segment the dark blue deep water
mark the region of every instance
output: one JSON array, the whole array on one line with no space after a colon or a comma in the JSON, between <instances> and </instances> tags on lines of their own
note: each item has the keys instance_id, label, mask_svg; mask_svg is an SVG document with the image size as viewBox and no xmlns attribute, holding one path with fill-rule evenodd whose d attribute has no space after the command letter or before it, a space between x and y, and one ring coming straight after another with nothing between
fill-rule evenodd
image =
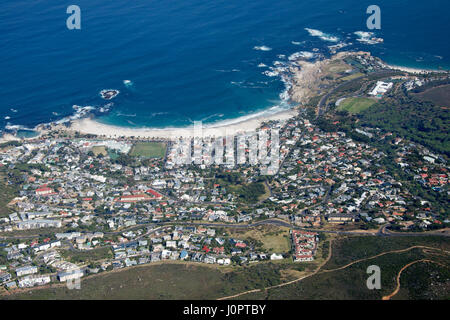
<instances>
[{"instance_id":1,"label":"dark blue deep water","mask_svg":"<svg viewBox=\"0 0 450 320\"><path fill-rule=\"evenodd\" d=\"M376 0L381 9L381 29L374 34L384 39L384 43L373 45L358 42L354 31L366 31L366 7L376 2L361 0L211 0L207 1L195 0L0 0L0 127L19 125L28 127L73 116L75 112L73 105L92 106L99 120L110 124L134 127L187 126L194 120L213 122L227 120L248 115L274 106L287 107L279 100L285 84L276 77L268 77L259 64L270 66L283 55L288 56L299 51L311 51L316 47L316 53L329 54L328 46L344 41L353 43L344 50L360 49L369 51L391 64L424 68L450 68L449 19L450 1ZM81 30L67 30L66 25L66 7L76 3L81 9ZM108 102L100 98L99 91L106 88L121 90L109 112L100 113L99 109ZM323 38L311 36L304 28L319 30L326 34ZM338 42L326 41L327 37L338 37ZM269 47L271 51L255 50L255 47ZM123 80L132 80L132 85L125 86Z\"/></svg>"}]
</instances>

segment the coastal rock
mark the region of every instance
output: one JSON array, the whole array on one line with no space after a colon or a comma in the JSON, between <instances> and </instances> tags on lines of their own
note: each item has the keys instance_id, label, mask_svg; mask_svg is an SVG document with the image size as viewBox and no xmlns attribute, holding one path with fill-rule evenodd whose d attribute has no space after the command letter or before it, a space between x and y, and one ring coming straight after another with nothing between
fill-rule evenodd
<instances>
[{"instance_id":1,"label":"coastal rock","mask_svg":"<svg viewBox=\"0 0 450 320\"><path fill-rule=\"evenodd\" d=\"M116 97L120 92L119 90L113 89L105 89L101 91L100 90L100 95L103 99L108 100L110 100Z\"/></svg>"}]
</instances>

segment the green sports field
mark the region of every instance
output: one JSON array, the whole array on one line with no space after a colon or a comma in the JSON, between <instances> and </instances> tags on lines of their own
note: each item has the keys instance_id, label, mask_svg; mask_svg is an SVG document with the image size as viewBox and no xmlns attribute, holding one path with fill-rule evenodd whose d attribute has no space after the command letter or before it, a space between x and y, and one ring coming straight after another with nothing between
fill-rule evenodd
<instances>
[{"instance_id":1,"label":"green sports field","mask_svg":"<svg viewBox=\"0 0 450 320\"><path fill-rule=\"evenodd\" d=\"M339 104L338 110L345 110L351 113L358 113L367 109L372 105L376 103L376 101L372 99L368 98L358 97L354 97L350 98L347 98Z\"/></svg>"},{"instance_id":2,"label":"green sports field","mask_svg":"<svg viewBox=\"0 0 450 320\"><path fill-rule=\"evenodd\" d=\"M165 155L167 146L165 143L161 142L139 142L135 143L130 152L130 156L149 158L163 158Z\"/></svg>"}]
</instances>

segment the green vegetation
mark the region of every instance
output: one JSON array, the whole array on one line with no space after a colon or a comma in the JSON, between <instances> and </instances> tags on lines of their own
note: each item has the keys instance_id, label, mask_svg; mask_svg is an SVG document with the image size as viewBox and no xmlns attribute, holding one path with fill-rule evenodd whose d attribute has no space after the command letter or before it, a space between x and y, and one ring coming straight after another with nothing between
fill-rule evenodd
<instances>
[{"instance_id":1,"label":"green vegetation","mask_svg":"<svg viewBox=\"0 0 450 320\"><path fill-rule=\"evenodd\" d=\"M450 279L449 256L442 254L438 251L429 251L418 248L399 253L391 253L356 263L344 269L327 272L324 270L332 270L360 259L369 258L383 252L408 248L415 245L419 245L449 249L446 237L398 237L394 238L374 237L352 237L344 239L333 241L333 248L332 257L319 273L294 284L257 293L246 295L245 299L347 299L373 299L378 300L394 291L396 284L395 280L400 269L408 263L422 259L428 259L442 264L426 263L418 263L408 268L402 273L400 292L392 299L448 299L448 286ZM369 290L366 285L368 275L366 271L369 265L376 265L380 267L381 273L381 290Z\"/></svg>"},{"instance_id":2,"label":"green vegetation","mask_svg":"<svg viewBox=\"0 0 450 320\"><path fill-rule=\"evenodd\" d=\"M290 251L290 236L289 229L284 227L266 226L260 226L256 228L246 229L230 229L230 237L236 237L240 239L248 241L250 243L256 244L262 251L270 253L285 253Z\"/></svg>"},{"instance_id":3,"label":"green vegetation","mask_svg":"<svg viewBox=\"0 0 450 320\"><path fill-rule=\"evenodd\" d=\"M15 146L13 147L22 145L22 142L15 140L11 140L13 141L8 141L0 144L0 149L9 147L13 146Z\"/></svg>"},{"instance_id":4,"label":"green vegetation","mask_svg":"<svg viewBox=\"0 0 450 320\"><path fill-rule=\"evenodd\" d=\"M8 299L195 299L213 299L228 295L235 294L253 288L261 288L280 283L280 270L285 266L268 263L235 269L227 268L220 268L216 266L206 266L194 263L169 262L169 263L138 266L127 269L119 270L82 279L80 290L70 290L65 286L47 289L40 289L2 297Z\"/></svg>"},{"instance_id":5,"label":"green vegetation","mask_svg":"<svg viewBox=\"0 0 450 320\"><path fill-rule=\"evenodd\" d=\"M27 230L17 230L5 232L2 232L1 236L8 238L13 237L20 237L24 239L43 238L50 238L54 237L54 234L57 233L66 232L68 228L61 227L63 228L56 228L50 227L48 228L33 229Z\"/></svg>"},{"instance_id":6,"label":"green vegetation","mask_svg":"<svg viewBox=\"0 0 450 320\"><path fill-rule=\"evenodd\" d=\"M446 87L442 83L440 87L427 86L425 91L405 93L401 88L395 88L387 93L382 99L376 102L367 98L350 98L343 100L334 113L318 119L314 122L324 131L343 131L356 141L369 142L369 138L354 131L355 128L362 128L366 127L379 128L386 132L392 132L394 137L401 137L423 145L433 151L450 156L450 143L448 133L450 129L450 114L447 108L437 102L448 101L446 97L447 93L443 93ZM340 96L358 90L362 84L358 80L344 84L336 94ZM427 94L433 98L424 99ZM431 90L438 90L439 94ZM436 102L431 102L434 98Z\"/></svg>"},{"instance_id":7,"label":"green vegetation","mask_svg":"<svg viewBox=\"0 0 450 320\"><path fill-rule=\"evenodd\" d=\"M359 259L365 258L376 255L382 252L403 249L413 246L419 246L419 245L439 248L445 250L450 250L450 244L446 237L432 236L412 236L390 237L360 236L355 236L341 239L334 242L332 246L333 250L332 258L325 267L325 269L333 269Z\"/></svg>"},{"instance_id":8,"label":"green vegetation","mask_svg":"<svg viewBox=\"0 0 450 320\"><path fill-rule=\"evenodd\" d=\"M267 190L262 178L259 179L259 181L245 184L242 177L239 173L235 172L222 172L217 174L215 179L216 183L225 188L238 197L242 202L250 204L256 203L266 195Z\"/></svg>"},{"instance_id":9,"label":"green vegetation","mask_svg":"<svg viewBox=\"0 0 450 320\"><path fill-rule=\"evenodd\" d=\"M113 256L111 249L107 247L102 247L102 248L85 251L70 251L68 250L62 253L62 256L70 261L74 263L86 263L96 261L103 259L112 258Z\"/></svg>"},{"instance_id":10,"label":"green vegetation","mask_svg":"<svg viewBox=\"0 0 450 320\"><path fill-rule=\"evenodd\" d=\"M446 84L448 85L444 85L430 88L422 92L420 92L413 95L419 100L424 101L429 101L439 106L446 107L450 107L450 84Z\"/></svg>"},{"instance_id":11,"label":"green vegetation","mask_svg":"<svg viewBox=\"0 0 450 320\"><path fill-rule=\"evenodd\" d=\"M433 150L450 156L450 145L448 133L450 129L450 113L445 109L430 102L419 101L412 96L397 94L399 95L388 96L360 114L360 120L362 124L380 128L386 131L395 133L402 137L421 144Z\"/></svg>"},{"instance_id":12,"label":"green vegetation","mask_svg":"<svg viewBox=\"0 0 450 320\"><path fill-rule=\"evenodd\" d=\"M335 61L331 61L326 67L326 71L329 73L338 74L342 73L351 68L348 64L344 63L344 61L338 60L333 60Z\"/></svg>"},{"instance_id":13,"label":"green vegetation","mask_svg":"<svg viewBox=\"0 0 450 320\"><path fill-rule=\"evenodd\" d=\"M397 158L397 146L393 144L394 139L398 137L405 137L401 134L393 130L393 135L382 140L372 139L355 131L356 128L363 128L364 120L362 114L352 115L345 111L338 111L334 113L317 119L310 118L318 127L327 132L333 132L340 131L345 132L347 136L357 141L370 144L387 155L380 161L381 168L393 174L393 176L402 181L412 195L419 197L430 202L437 212L444 217L448 217L448 198L445 193L439 193L427 188L423 188L420 183L414 180L411 175L402 170L395 162L395 158ZM421 161L422 157L417 153L410 156L416 158L408 160L415 162ZM443 129L440 133L436 133L437 136L444 136ZM373 105L367 112L375 108L378 105ZM419 132L412 132L411 134L418 136ZM396 127L400 130L407 129L400 127ZM430 149L434 150L431 145L427 145ZM384 121L391 121L387 117ZM404 118L410 118L407 114ZM411 207L408 209L412 210L415 208ZM409 138L414 141L410 136Z\"/></svg>"},{"instance_id":14,"label":"green vegetation","mask_svg":"<svg viewBox=\"0 0 450 320\"><path fill-rule=\"evenodd\" d=\"M402 273L400 282L401 288L397 298L402 298L418 300L433 299L433 300L440 299L449 301L450 297L450 293L448 289L448 279L450 279L450 268L444 268L439 265L431 263L418 263L411 266ZM430 285L431 282L434 285Z\"/></svg>"},{"instance_id":15,"label":"green vegetation","mask_svg":"<svg viewBox=\"0 0 450 320\"><path fill-rule=\"evenodd\" d=\"M394 290L396 285L395 279L400 269L409 263L421 259L428 259L438 263L418 263L408 268L402 273L400 291L393 299L448 299L448 284L450 280L449 256L442 251L413 248L406 251L389 253L373 258L375 255L393 250L404 249L417 245L449 250L450 245L445 237L426 236L392 237L356 236L333 240L331 258L317 274L295 283L281 287L241 296L237 299L380 299ZM65 286L43 289L36 289L26 292L4 296L5 299L214 299L239 293L256 288L260 289L286 282L311 273L315 268L327 249L328 241L319 251L316 263L274 263L270 262L240 267L229 267L207 266L195 263L177 262L168 262L139 266L87 277L81 281L81 290L68 290ZM378 265L381 270L381 290L369 290L366 285L368 275L366 271L369 265ZM333 270L356 260L371 258L354 264L340 270Z\"/></svg>"},{"instance_id":16,"label":"green vegetation","mask_svg":"<svg viewBox=\"0 0 450 320\"><path fill-rule=\"evenodd\" d=\"M243 185L235 186L234 191L241 200L246 203L254 203L258 201L261 196L265 194L266 190L264 184L260 182L254 182L256 183L251 183Z\"/></svg>"},{"instance_id":17,"label":"green vegetation","mask_svg":"<svg viewBox=\"0 0 450 320\"><path fill-rule=\"evenodd\" d=\"M354 97L350 98L347 98L339 104L338 110L345 110L351 113L359 113L367 109L371 106L377 102L374 99L361 97Z\"/></svg>"},{"instance_id":18,"label":"green vegetation","mask_svg":"<svg viewBox=\"0 0 450 320\"><path fill-rule=\"evenodd\" d=\"M364 76L364 74L359 72L355 73L354 73L344 77L339 80L346 81L351 80Z\"/></svg>"},{"instance_id":19,"label":"green vegetation","mask_svg":"<svg viewBox=\"0 0 450 320\"><path fill-rule=\"evenodd\" d=\"M165 143L159 142L138 142L136 143L135 143L130 152L130 156L136 157L151 158L163 158L165 155L167 146Z\"/></svg>"},{"instance_id":20,"label":"green vegetation","mask_svg":"<svg viewBox=\"0 0 450 320\"><path fill-rule=\"evenodd\" d=\"M12 186L7 185L6 180L6 174L4 169L3 167L0 171L0 217L6 216L11 213L11 211L7 206L8 203L15 197L17 193L14 187Z\"/></svg>"}]
</instances>

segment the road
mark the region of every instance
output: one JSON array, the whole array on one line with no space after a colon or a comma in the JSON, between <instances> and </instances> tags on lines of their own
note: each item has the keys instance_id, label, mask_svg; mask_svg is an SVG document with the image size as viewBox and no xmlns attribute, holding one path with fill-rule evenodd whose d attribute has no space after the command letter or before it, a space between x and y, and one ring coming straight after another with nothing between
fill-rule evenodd
<instances>
[{"instance_id":1,"label":"road","mask_svg":"<svg viewBox=\"0 0 450 320\"><path fill-rule=\"evenodd\" d=\"M349 84L350 83L355 82L367 76L365 75L343 82L337 86L335 87L329 92L321 98L317 106L317 117L321 116L322 115L326 112L327 103L326 103L329 97L334 93L345 85ZM392 70L380 70L382 71L377 71L370 74L370 75L381 76L392 76L393 74Z\"/></svg>"},{"instance_id":2,"label":"road","mask_svg":"<svg viewBox=\"0 0 450 320\"><path fill-rule=\"evenodd\" d=\"M443 236L450 237L450 232L441 230L438 230L430 232L393 232L386 229L387 225L383 226L376 232L357 232L348 231L328 230L308 228L302 228L283 220L271 218L273 219L269 219L263 220L248 224L226 223L193 222L175 221L158 222L136 225L119 231L105 232L105 235L117 235L124 232L151 226L159 226L159 229L153 229L142 235L139 238L154 232L165 226L174 225L197 226L228 228L241 228L243 229L252 228L263 225L271 225L285 227L293 229L313 232L322 233L326 233L344 235L367 235L374 236L393 237L416 236ZM38 235L31 235L27 236L9 236L11 237L0 236L0 239L29 239L38 237Z\"/></svg>"}]
</instances>

